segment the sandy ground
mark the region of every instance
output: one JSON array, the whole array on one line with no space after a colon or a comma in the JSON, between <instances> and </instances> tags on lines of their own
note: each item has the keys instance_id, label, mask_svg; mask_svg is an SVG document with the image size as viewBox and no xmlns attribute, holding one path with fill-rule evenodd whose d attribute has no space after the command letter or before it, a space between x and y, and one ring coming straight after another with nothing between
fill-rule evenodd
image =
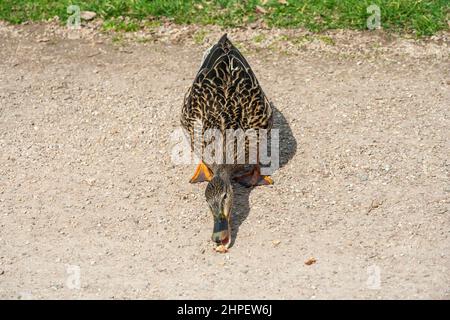
<instances>
[{"instance_id":1,"label":"sandy ground","mask_svg":"<svg viewBox=\"0 0 450 320\"><path fill-rule=\"evenodd\" d=\"M420 41L363 33L337 33L329 35L334 42L313 40L298 46L281 41L275 46L269 38L256 44L249 40L258 30L230 30L230 38L238 40L268 96L278 109L275 126L281 130L282 166L273 174L274 186L248 189L236 185L233 231L235 244L227 254L214 253L211 241L212 220L203 197L205 184L189 185L188 181L196 165L175 165L171 160L172 142L169 135L178 127L182 99L199 66L204 49L222 33L215 28L204 40L195 42L191 30L158 30L170 36L158 39L154 32L149 39L117 41L117 37L88 32L77 35L44 25L0 26L0 298L15 299L120 298L271 298L280 299L365 298L450 299L450 141L450 73L448 36ZM317 260L312 265L304 264L310 258ZM276 31L265 30L267 36Z\"/></svg>"}]
</instances>

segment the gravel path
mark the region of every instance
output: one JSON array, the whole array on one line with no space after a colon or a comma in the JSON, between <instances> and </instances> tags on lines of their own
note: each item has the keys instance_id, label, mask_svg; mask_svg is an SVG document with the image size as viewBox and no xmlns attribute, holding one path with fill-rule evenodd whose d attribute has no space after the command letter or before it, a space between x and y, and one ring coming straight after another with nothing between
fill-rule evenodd
<instances>
[{"instance_id":1,"label":"gravel path","mask_svg":"<svg viewBox=\"0 0 450 320\"><path fill-rule=\"evenodd\" d=\"M335 32L297 46L283 38L274 45L272 41L281 31L260 31L268 36L259 42L250 41L257 30L230 30L229 36L240 44L262 85L277 108L276 126L281 129L282 166L273 176L276 185L249 190L236 185L234 232L236 240L228 254L215 253L211 242L212 220L204 199L205 184L189 185L188 181L196 165L177 166L171 162L171 132L177 128L182 99L197 70L203 51L223 32L215 28L198 44L198 30L165 26L136 40L96 34L95 28L75 34L51 25L0 26L0 298L163 298L303 298L419 298L450 299L450 141L450 72L448 35L422 42L379 34Z\"/></svg>"}]
</instances>

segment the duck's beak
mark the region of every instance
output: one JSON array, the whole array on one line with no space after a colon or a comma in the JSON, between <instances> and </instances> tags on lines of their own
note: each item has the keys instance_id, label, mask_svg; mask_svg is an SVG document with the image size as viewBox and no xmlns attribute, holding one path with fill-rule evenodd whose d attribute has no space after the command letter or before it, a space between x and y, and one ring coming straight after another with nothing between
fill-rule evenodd
<instances>
[{"instance_id":1,"label":"duck's beak","mask_svg":"<svg viewBox=\"0 0 450 320\"><path fill-rule=\"evenodd\" d=\"M214 226L213 230L212 239L215 242L219 245L222 245L228 248L231 242L231 232L230 221L230 217L229 215L226 217L216 218L215 216L214 221Z\"/></svg>"}]
</instances>

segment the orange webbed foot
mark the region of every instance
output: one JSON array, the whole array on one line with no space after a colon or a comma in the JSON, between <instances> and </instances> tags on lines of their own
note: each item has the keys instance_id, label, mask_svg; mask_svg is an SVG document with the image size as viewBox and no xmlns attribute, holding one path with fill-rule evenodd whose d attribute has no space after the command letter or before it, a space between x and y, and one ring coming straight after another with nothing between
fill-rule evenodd
<instances>
[{"instance_id":1,"label":"orange webbed foot","mask_svg":"<svg viewBox=\"0 0 450 320\"><path fill-rule=\"evenodd\" d=\"M259 165L257 165L248 173L244 174L240 176L235 177L235 180L242 185L246 187L250 187L264 185L271 185L274 183L271 177L269 176L261 175Z\"/></svg>"},{"instance_id":2,"label":"orange webbed foot","mask_svg":"<svg viewBox=\"0 0 450 320\"><path fill-rule=\"evenodd\" d=\"M190 183L197 183L206 181L210 181L212 179L213 175L210 169L202 162L197 166L195 173L190 180Z\"/></svg>"}]
</instances>

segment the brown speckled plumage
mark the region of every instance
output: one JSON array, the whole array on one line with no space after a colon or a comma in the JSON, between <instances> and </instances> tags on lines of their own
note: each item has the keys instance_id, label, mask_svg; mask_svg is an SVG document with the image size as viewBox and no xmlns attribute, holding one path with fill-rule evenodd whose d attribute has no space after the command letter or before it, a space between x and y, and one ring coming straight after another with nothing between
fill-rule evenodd
<instances>
[{"instance_id":1,"label":"brown speckled plumage","mask_svg":"<svg viewBox=\"0 0 450 320\"><path fill-rule=\"evenodd\" d=\"M270 129L272 125L272 108L248 63L238 50L230 41L226 34L209 50L193 83L186 94L182 110L181 123L190 135L191 144L194 140L194 130L196 121L201 121L203 132L208 129L219 129L224 134L225 129L241 129L245 131L249 129ZM213 168L215 164L207 164Z\"/></svg>"}]
</instances>

